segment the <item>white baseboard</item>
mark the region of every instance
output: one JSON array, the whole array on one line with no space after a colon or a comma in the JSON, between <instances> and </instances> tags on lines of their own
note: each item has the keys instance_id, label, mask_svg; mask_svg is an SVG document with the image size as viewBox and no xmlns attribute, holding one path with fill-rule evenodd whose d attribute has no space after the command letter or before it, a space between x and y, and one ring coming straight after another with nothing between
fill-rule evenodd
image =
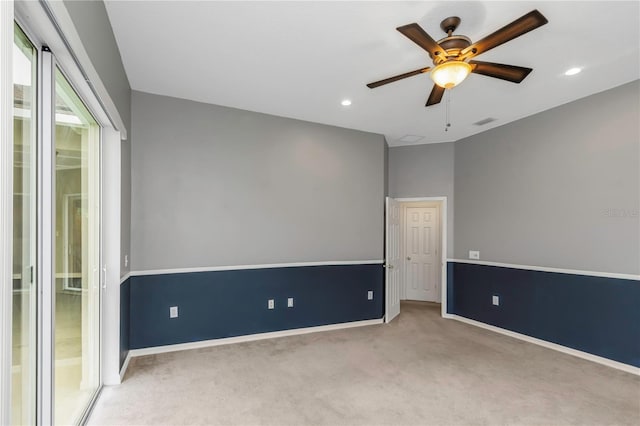
<instances>
[{"instance_id":1,"label":"white baseboard","mask_svg":"<svg viewBox=\"0 0 640 426\"><path fill-rule=\"evenodd\" d=\"M383 324L384 318L367 320L311 327L247 335L225 338L161 346L130 350L121 369L120 374L121 380L123 379L131 358L148 355L210 347L269 339L328 331Z\"/></svg>"},{"instance_id":2,"label":"white baseboard","mask_svg":"<svg viewBox=\"0 0 640 426\"><path fill-rule=\"evenodd\" d=\"M620 370L639 376L640 376L640 368L635 367L624 363L619 362L578 350L554 343L532 337L481 322L453 314L445 314L444 318L452 319L515 338L564 353Z\"/></svg>"},{"instance_id":3,"label":"white baseboard","mask_svg":"<svg viewBox=\"0 0 640 426\"><path fill-rule=\"evenodd\" d=\"M131 358L131 351L129 351L120 370L120 382L121 384L123 380Z\"/></svg>"}]
</instances>

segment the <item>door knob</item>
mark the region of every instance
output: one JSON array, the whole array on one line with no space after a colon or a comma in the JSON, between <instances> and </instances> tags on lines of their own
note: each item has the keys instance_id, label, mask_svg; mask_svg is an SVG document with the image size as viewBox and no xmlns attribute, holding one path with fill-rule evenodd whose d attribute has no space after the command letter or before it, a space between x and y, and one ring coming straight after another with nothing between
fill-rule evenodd
<instances>
[{"instance_id":1,"label":"door knob","mask_svg":"<svg viewBox=\"0 0 640 426\"><path fill-rule=\"evenodd\" d=\"M412 258L408 256L406 259L410 261L411 259Z\"/></svg>"}]
</instances>

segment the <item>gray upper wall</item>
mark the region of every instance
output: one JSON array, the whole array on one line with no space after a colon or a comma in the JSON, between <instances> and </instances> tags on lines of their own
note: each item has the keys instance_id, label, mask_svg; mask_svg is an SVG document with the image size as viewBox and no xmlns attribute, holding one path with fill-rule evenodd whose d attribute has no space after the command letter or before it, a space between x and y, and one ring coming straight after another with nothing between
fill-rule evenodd
<instances>
[{"instance_id":1,"label":"gray upper wall","mask_svg":"<svg viewBox=\"0 0 640 426\"><path fill-rule=\"evenodd\" d=\"M640 82L630 83L455 142L455 258L468 259L468 250L479 250L481 260L592 271L640 274L640 133L638 121L640 114Z\"/></svg>"},{"instance_id":2,"label":"gray upper wall","mask_svg":"<svg viewBox=\"0 0 640 426\"><path fill-rule=\"evenodd\" d=\"M128 131L131 131L131 89L105 6L103 0L64 0L64 4L81 39L87 53L102 82L109 93Z\"/></svg>"},{"instance_id":3,"label":"gray upper wall","mask_svg":"<svg viewBox=\"0 0 640 426\"><path fill-rule=\"evenodd\" d=\"M377 260L383 258L384 137L379 135L133 91L132 103L134 140L132 146L132 261L134 270L142 270L319 261Z\"/></svg>"},{"instance_id":4,"label":"gray upper wall","mask_svg":"<svg viewBox=\"0 0 640 426\"><path fill-rule=\"evenodd\" d=\"M411 146L395 147L389 149L389 166L388 177L389 195L394 198L430 197L447 196L447 256L452 258L454 251L454 143L442 143Z\"/></svg>"},{"instance_id":5,"label":"gray upper wall","mask_svg":"<svg viewBox=\"0 0 640 426\"><path fill-rule=\"evenodd\" d=\"M85 49L92 63L115 105L126 127L131 141L131 90L105 6L102 0L64 0L64 4L82 41ZM131 192L130 147L128 142L123 141L121 147L121 255L120 276L125 275L130 268L124 264L124 256L130 253Z\"/></svg>"}]
</instances>

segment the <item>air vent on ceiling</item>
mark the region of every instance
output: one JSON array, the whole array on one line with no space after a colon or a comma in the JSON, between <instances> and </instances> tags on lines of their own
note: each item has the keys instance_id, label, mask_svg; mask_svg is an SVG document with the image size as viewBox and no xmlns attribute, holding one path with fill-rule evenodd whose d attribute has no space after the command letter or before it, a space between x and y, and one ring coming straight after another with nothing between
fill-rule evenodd
<instances>
[{"instance_id":1,"label":"air vent on ceiling","mask_svg":"<svg viewBox=\"0 0 640 426\"><path fill-rule=\"evenodd\" d=\"M490 118L486 118L472 124L479 126L485 125L491 122L496 121L496 118L492 118L488 117Z\"/></svg>"}]
</instances>

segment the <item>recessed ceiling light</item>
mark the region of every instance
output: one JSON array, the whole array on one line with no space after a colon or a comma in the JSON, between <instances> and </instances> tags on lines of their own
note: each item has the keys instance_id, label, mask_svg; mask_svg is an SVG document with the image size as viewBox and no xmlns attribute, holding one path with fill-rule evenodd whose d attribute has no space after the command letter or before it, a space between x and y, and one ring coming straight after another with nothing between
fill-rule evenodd
<instances>
[{"instance_id":1,"label":"recessed ceiling light","mask_svg":"<svg viewBox=\"0 0 640 426\"><path fill-rule=\"evenodd\" d=\"M347 99L345 99L341 101L341 105L344 106L350 106L352 104L351 100Z\"/></svg>"},{"instance_id":2,"label":"recessed ceiling light","mask_svg":"<svg viewBox=\"0 0 640 426\"><path fill-rule=\"evenodd\" d=\"M564 74L567 76L570 76L575 75L581 72L582 68L576 67L568 69Z\"/></svg>"}]
</instances>

